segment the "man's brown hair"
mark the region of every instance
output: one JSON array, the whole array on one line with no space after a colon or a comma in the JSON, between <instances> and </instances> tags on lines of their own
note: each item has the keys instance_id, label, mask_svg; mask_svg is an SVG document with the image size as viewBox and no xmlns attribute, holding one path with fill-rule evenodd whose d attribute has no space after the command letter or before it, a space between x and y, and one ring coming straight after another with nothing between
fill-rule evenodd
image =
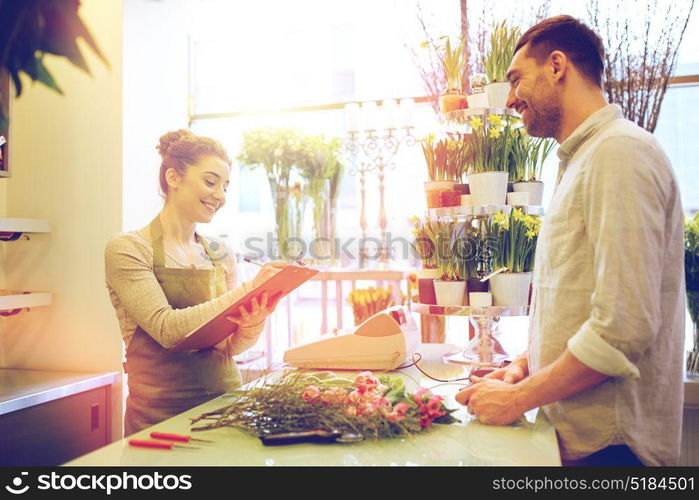
<instances>
[{"instance_id":1,"label":"man's brown hair","mask_svg":"<svg viewBox=\"0 0 699 500\"><path fill-rule=\"evenodd\" d=\"M566 54L583 76L601 88L604 69L604 46L599 36L582 22L571 16L563 15L545 19L529 29L520 37L515 49L515 53L528 43L527 56L535 58L541 65L553 51L558 50Z\"/></svg>"}]
</instances>

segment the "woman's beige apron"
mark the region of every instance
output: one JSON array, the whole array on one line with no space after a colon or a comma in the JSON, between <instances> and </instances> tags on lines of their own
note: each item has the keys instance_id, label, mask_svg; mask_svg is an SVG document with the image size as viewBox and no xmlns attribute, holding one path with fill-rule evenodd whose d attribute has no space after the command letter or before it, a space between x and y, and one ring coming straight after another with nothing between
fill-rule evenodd
<instances>
[{"instance_id":1,"label":"woman's beige apron","mask_svg":"<svg viewBox=\"0 0 699 500\"><path fill-rule=\"evenodd\" d=\"M214 348L185 352L171 352L164 348L139 326L136 330L128 346L126 356L129 394L126 401L125 432L126 436L190 409L240 385L240 376L229 349L229 342L225 342ZM226 292L225 271L219 260L213 257L206 241L198 237L213 264L213 269L194 269L166 268L161 225L158 216L149 225L153 246L153 267L154 273L170 305L175 309L190 307L213 299Z\"/></svg>"}]
</instances>

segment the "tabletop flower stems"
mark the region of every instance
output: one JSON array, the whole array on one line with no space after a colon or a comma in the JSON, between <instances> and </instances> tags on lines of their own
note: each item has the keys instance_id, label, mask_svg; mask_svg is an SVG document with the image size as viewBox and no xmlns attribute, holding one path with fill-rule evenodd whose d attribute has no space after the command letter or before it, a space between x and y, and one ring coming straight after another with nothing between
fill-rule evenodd
<instances>
[{"instance_id":1,"label":"tabletop flower stems","mask_svg":"<svg viewBox=\"0 0 699 500\"><path fill-rule=\"evenodd\" d=\"M401 377L384 375L378 377L369 372L363 372L350 379L340 377L331 372L315 372L291 371L284 374L277 380L261 380L259 384L231 393L234 398L230 405L192 419L193 431L197 431L229 426L257 436L322 429L362 435L366 439L379 439L413 435L423 432L436 423L449 424L457 421L445 406L441 397L421 387L412 393L407 390Z\"/></svg>"}]
</instances>

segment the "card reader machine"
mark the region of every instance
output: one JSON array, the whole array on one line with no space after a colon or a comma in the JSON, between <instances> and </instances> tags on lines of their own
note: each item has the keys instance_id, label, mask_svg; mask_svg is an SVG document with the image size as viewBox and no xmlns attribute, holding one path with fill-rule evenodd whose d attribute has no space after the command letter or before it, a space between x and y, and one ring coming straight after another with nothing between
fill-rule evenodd
<instances>
[{"instance_id":1,"label":"card reader machine","mask_svg":"<svg viewBox=\"0 0 699 500\"><path fill-rule=\"evenodd\" d=\"M373 315L348 333L312 341L293 347L285 352L284 361L289 365L301 368L363 370L393 370L402 364L412 356L420 342L420 335L411 314L401 306L395 306Z\"/></svg>"}]
</instances>

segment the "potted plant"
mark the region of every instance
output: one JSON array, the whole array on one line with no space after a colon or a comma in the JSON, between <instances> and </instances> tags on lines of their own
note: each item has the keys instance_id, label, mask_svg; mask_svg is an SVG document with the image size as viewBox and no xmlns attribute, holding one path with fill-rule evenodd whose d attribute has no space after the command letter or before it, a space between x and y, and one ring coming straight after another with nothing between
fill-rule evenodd
<instances>
[{"instance_id":1,"label":"potted plant","mask_svg":"<svg viewBox=\"0 0 699 500\"><path fill-rule=\"evenodd\" d=\"M73 65L89 74L89 69L82 52L82 47L87 46L109 68L108 62L78 14L80 1L48 1L26 0L18 2L0 2L0 68L0 73L6 70L14 84L16 97L20 97L23 88L21 74L27 75L33 82L38 81L59 94L63 94L56 79L45 65L43 59L46 53L64 57ZM0 130L7 129L9 117L5 114L11 96L0 93ZM78 45L77 39L83 39L84 45Z\"/></svg>"},{"instance_id":2,"label":"potted plant","mask_svg":"<svg viewBox=\"0 0 699 500\"><path fill-rule=\"evenodd\" d=\"M699 377L699 261L699 211L692 219L688 218L685 219L685 271L687 303L691 319L693 323L693 350L688 352L687 359L687 375L693 377Z\"/></svg>"},{"instance_id":3,"label":"potted plant","mask_svg":"<svg viewBox=\"0 0 699 500\"><path fill-rule=\"evenodd\" d=\"M488 95L484 89L488 82L487 77L484 73L476 73L469 79L472 92L473 93L467 96L468 108L485 108L489 107Z\"/></svg>"},{"instance_id":4,"label":"potted plant","mask_svg":"<svg viewBox=\"0 0 699 500\"><path fill-rule=\"evenodd\" d=\"M524 128L520 128L514 135L513 150L513 159L514 169L510 169L514 174L514 192L529 192L529 205L542 205L544 184L540 179L544 162L554 148L556 141L546 138L533 138L527 135Z\"/></svg>"},{"instance_id":5,"label":"potted plant","mask_svg":"<svg viewBox=\"0 0 699 500\"><path fill-rule=\"evenodd\" d=\"M486 228L486 234L491 245L492 266L495 271L503 267L507 269L489 279L494 306L526 306L529 302L529 296L536 245L541 224L540 216L524 215L520 209L513 209L509 217L500 212L485 224Z\"/></svg>"},{"instance_id":6,"label":"potted plant","mask_svg":"<svg viewBox=\"0 0 699 500\"><path fill-rule=\"evenodd\" d=\"M466 305L469 305L468 296L469 292L488 292L488 283L480 281L477 274L477 258L480 238L477 230L469 223L465 223L463 229L454 246L454 251L457 262L457 275L466 281L465 297L464 301Z\"/></svg>"},{"instance_id":7,"label":"potted plant","mask_svg":"<svg viewBox=\"0 0 699 500\"><path fill-rule=\"evenodd\" d=\"M441 113L447 113L468 107L467 106L467 101L462 89L463 89L462 80L465 66L467 62L463 53L463 47L464 39L460 36L458 45L452 49L451 43L448 37L444 37L446 41L443 49L438 51L439 58L444 70L447 86L446 92L439 97L440 109Z\"/></svg>"},{"instance_id":8,"label":"potted plant","mask_svg":"<svg viewBox=\"0 0 699 500\"><path fill-rule=\"evenodd\" d=\"M434 239L436 231L431 225L429 221L422 223L417 217L413 217L412 221L414 225L413 234L415 240L411 245L416 254L420 259L422 268L416 272L418 286L419 303L437 305L434 284L434 280L440 277L436 250L438 245Z\"/></svg>"},{"instance_id":9,"label":"potted plant","mask_svg":"<svg viewBox=\"0 0 699 500\"><path fill-rule=\"evenodd\" d=\"M422 148L427 166L429 180L424 183L427 200L427 208L435 208L453 206L459 206L461 190L457 189L457 184L462 181L467 163L467 151L462 134L457 134L437 139L433 133L421 140Z\"/></svg>"},{"instance_id":10,"label":"potted plant","mask_svg":"<svg viewBox=\"0 0 699 500\"><path fill-rule=\"evenodd\" d=\"M505 108L510 86L506 78L506 73L512 58L516 44L521 35L520 30L516 27L509 27L505 21L493 26L493 30L490 37L489 44L489 52L484 56L483 63L489 83L484 87L488 97L490 108Z\"/></svg>"},{"instance_id":11,"label":"potted plant","mask_svg":"<svg viewBox=\"0 0 699 500\"><path fill-rule=\"evenodd\" d=\"M452 219L445 219L430 223L428 229L432 234L433 240L436 244L436 253L439 277L434 283L437 305L448 306L463 306L465 302L466 281L460 278L458 264L454 249L456 241L460 238L460 226Z\"/></svg>"},{"instance_id":12,"label":"potted plant","mask_svg":"<svg viewBox=\"0 0 699 500\"><path fill-rule=\"evenodd\" d=\"M512 145L511 123L512 118L508 116L490 114L485 121L479 116L472 117L469 123L472 131L468 136L467 149L467 159L470 166L470 172L467 177L471 196L471 201L474 206L491 205L501 206L505 204L506 199L510 153Z\"/></svg>"}]
</instances>

